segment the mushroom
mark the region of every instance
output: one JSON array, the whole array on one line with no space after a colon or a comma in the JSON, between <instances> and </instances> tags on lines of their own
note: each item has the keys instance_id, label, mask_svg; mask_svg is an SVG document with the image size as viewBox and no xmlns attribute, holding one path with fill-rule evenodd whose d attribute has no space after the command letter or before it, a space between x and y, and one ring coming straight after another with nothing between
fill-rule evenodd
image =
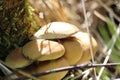
<instances>
[{"instance_id":1,"label":"mushroom","mask_svg":"<svg viewBox=\"0 0 120 80\"><path fill-rule=\"evenodd\" d=\"M23 71L33 74L35 74L47 71L49 70L49 71L56 68L61 68L62 67L69 66L68 62L62 57L63 58L55 59L57 60L45 61L38 64L31 65L25 68ZM66 75L68 71L63 71L59 72L56 72L41 76L37 77L41 80L60 80Z\"/></svg>"},{"instance_id":2,"label":"mushroom","mask_svg":"<svg viewBox=\"0 0 120 80\"><path fill-rule=\"evenodd\" d=\"M64 39L62 45L63 43L63 45L65 48L65 52L64 57L68 62L70 65L75 65L81 58L82 54L83 50L82 52L82 47L80 43L77 39L71 38L67 38L69 39Z\"/></svg>"},{"instance_id":3,"label":"mushroom","mask_svg":"<svg viewBox=\"0 0 120 80\"><path fill-rule=\"evenodd\" d=\"M39 61L42 61L55 59L59 58L64 55L65 51L65 50L63 46L63 45L57 42L48 40L40 39L36 39L38 40L34 40L29 42L23 46L23 52L24 56L29 58L30 59L34 60L35 59Z\"/></svg>"},{"instance_id":4,"label":"mushroom","mask_svg":"<svg viewBox=\"0 0 120 80\"><path fill-rule=\"evenodd\" d=\"M49 39L58 39L65 38L79 31L79 29L75 26L71 24L64 22L53 22L51 23L50 23L40 28L34 35L35 38Z\"/></svg>"},{"instance_id":5,"label":"mushroom","mask_svg":"<svg viewBox=\"0 0 120 80\"><path fill-rule=\"evenodd\" d=\"M77 63L77 64L81 64L81 63L89 61L92 57L91 58L90 49L90 44L91 46L89 39L89 34L84 32L79 32L71 36L77 38L81 45L83 50L83 54L81 58ZM91 36L92 45L93 49L93 56L94 56L97 50L97 45L98 47L96 40Z\"/></svg>"},{"instance_id":6,"label":"mushroom","mask_svg":"<svg viewBox=\"0 0 120 80\"><path fill-rule=\"evenodd\" d=\"M14 50L6 57L5 62L9 67L14 68L21 68L26 66L30 64L30 60L24 57L22 53L22 48L21 47Z\"/></svg>"}]
</instances>

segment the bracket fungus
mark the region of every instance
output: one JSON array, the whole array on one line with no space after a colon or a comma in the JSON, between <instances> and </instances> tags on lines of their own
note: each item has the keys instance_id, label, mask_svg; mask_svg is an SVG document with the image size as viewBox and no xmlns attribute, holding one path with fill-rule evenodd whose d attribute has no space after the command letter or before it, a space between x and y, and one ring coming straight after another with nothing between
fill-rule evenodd
<instances>
[{"instance_id":1,"label":"bracket fungus","mask_svg":"<svg viewBox=\"0 0 120 80\"><path fill-rule=\"evenodd\" d=\"M70 65L75 65L81 58L83 52L82 51L82 47L80 42L76 39L71 38L69 39L64 39L63 42L64 43L62 43L65 48L65 52L64 57L68 62Z\"/></svg>"},{"instance_id":2,"label":"bracket fungus","mask_svg":"<svg viewBox=\"0 0 120 80\"><path fill-rule=\"evenodd\" d=\"M34 35L35 38L49 39L58 39L65 38L79 31L79 29L75 26L69 23L63 22L52 22L40 28Z\"/></svg>"},{"instance_id":3,"label":"bracket fungus","mask_svg":"<svg viewBox=\"0 0 120 80\"><path fill-rule=\"evenodd\" d=\"M81 64L81 63L89 61L92 57L91 58L90 50L90 46L92 44L93 53L93 57L94 56L97 50L97 45L98 47L96 40L91 36L90 35L91 39L91 42L93 43L90 44L89 38L89 34L84 32L79 32L75 34L71 37L73 37L77 38L81 45L83 50L83 54L81 58L77 63L77 64Z\"/></svg>"},{"instance_id":4,"label":"bracket fungus","mask_svg":"<svg viewBox=\"0 0 120 80\"><path fill-rule=\"evenodd\" d=\"M63 46L64 45L62 45L59 43L54 41L39 39L35 40L29 42L23 46L23 53L25 57L29 57L28 58L33 60L36 59L39 61L42 61L55 59L59 58L64 55L65 51L65 50Z\"/></svg>"},{"instance_id":5,"label":"bracket fungus","mask_svg":"<svg viewBox=\"0 0 120 80\"><path fill-rule=\"evenodd\" d=\"M22 47L18 48L14 50L6 57L5 62L9 67L14 68L21 68L26 66L29 65L30 61L30 60L24 57L22 53L22 48L20 48Z\"/></svg>"},{"instance_id":6,"label":"bracket fungus","mask_svg":"<svg viewBox=\"0 0 120 80\"><path fill-rule=\"evenodd\" d=\"M24 71L29 73L34 74L43 72L57 68L59 68L69 66L68 62L63 58L59 58L59 59L48 61L47 61L37 64L29 66L28 67L24 69ZM69 72L67 71L62 71L60 72L56 72L49 74L37 77L41 80L60 80Z\"/></svg>"}]
</instances>

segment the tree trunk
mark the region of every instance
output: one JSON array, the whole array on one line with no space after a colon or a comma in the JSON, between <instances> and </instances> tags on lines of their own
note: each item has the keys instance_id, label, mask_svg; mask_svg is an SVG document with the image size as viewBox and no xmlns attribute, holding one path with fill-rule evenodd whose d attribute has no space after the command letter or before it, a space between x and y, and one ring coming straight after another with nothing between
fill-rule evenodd
<instances>
[{"instance_id":1,"label":"tree trunk","mask_svg":"<svg viewBox=\"0 0 120 80\"><path fill-rule=\"evenodd\" d=\"M21 47L22 46L27 42L34 32L37 25L36 24L32 17L31 12L30 6L28 2L28 0L1 0L0 3L0 59L3 58L10 52L14 49L18 47Z\"/></svg>"}]
</instances>

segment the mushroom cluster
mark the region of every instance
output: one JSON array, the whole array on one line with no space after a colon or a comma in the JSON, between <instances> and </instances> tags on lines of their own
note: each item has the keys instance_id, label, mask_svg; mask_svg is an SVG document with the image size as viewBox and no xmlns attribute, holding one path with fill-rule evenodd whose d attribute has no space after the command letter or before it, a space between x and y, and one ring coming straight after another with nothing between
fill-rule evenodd
<instances>
[{"instance_id":1,"label":"mushroom cluster","mask_svg":"<svg viewBox=\"0 0 120 80\"><path fill-rule=\"evenodd\" d=\"M24 71L27 72L31 73L31 74L43 72L51 69L63 67L71 65L75 65L80 64L84 62L90 61L91 57L90 52L90 46L92 44L93 54L94 56L97 50L97 43L95 39L91 36L91 41L92 43L90 44L89 37L88 33L82 32L80 32L78 28L75 26L71 24L64 22L52 22L40 28L34 35L33 40L27 43L22 47L18 48L13 51L7 56L5 60L6 64L13 68L24 68ZM39 78L43 80L60 80L66 75L68 71L61 71L63 72L59 72L48 74L49 75L40 76ZM34 63L37 62L36 64ZM58 75L60 76L57 76Z\"/></svg>"}]
</instances>

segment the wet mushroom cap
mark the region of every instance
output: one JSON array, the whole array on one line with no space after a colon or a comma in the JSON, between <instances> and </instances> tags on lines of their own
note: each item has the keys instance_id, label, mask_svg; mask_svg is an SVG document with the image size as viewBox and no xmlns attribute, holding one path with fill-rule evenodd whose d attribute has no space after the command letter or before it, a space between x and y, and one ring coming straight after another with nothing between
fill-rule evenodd
<instances>
[{"instance_id":1,"label":"wet mushroom cap","mask_svg":"<svg viewBox=\"0 0 120 80\"><path fill-rule=\"evenodd\" d=\"M68 62L70 65L74 65L81 59L82 53L82 47L80 43L77 39L71 39L73 38L69 39L71 38L68 39L64 39L62 42L62 43L65 48L65 52L64 57Z\"/></svg>"},{"instance_id":2,"label":"wet mushroom cap","mask_svg":"<svg viewBox=\"0 0 120 80\"><path fill-rule=\"evenodd\" d=\"M54 22L50 23L40 28L34 35L35 38L49 39L59 39L68 37L73 34L79 31L79 29L75 26L69 23L63 22Z\"/></svg>"},{"instance_id":3,"label":"wet mushroom cap","mask_svg":"<svg viewBox=\"0 0 120 80\"><path fill-rule=\"evenodd\" d=\"M90 60L91 58L90 47L89 34L84 32L79 32L75 34L72 36L79 39L77 40L81 43L83 51L83 54L81 58L77 63L80 64L84 62L86 62ZM93 49L93 56L94 56L97 50L97 45L98 47L96 40L91 36L92 45Z\"/></svg>"},{"instance_id":4,"label":"wet mushroom cap","mask_svg":"<svg viewBox=\"0 0 120 80\"><path fill-rule=\"evenodd\" d=\"M43 72L49 71L53 69L65 67L70 65L68 63L63 57L55 60L48 61L40 62L38 63L40 64L37 64L31 65L23 69L23 71L24 71L31 74L35 74ZM59 71L61 72L56 72L45 75L40 76L36 77L39 78L41 80L60 80L69 72L67 71ZM21 76L23 75L19 75L17 76Z\"/></svg>"},{"instance_id":5,"label":"wet mushroom cap","mask_svg":"<svg viewBox=\"0 0 120 80\"><path fill-rule=\"evenodd\" d=\"M22 53L22 48L18 48L14 50L6 57L5 62L9 67L14 68L22 68L28 65L29 65L30 61L30 60L24 57Z\"/></svg>"},{"instance_id":6,"label":"wet mushroom cap","mask_svg":"<svg viewBox=\"0 0 120 80\"><path fill-rule=\"evenodd\" d=\"M38 61L42 61L55 59L59 58L64 55L65 51L64 47L62 47L64 46L59 43L54 41L39 39L36 40L34 40L29 42L25 45L23 47L23 53L25 57L29 57L27 58L34 60L32 59L37 59Z\"/></svg>"}]
</instances>

